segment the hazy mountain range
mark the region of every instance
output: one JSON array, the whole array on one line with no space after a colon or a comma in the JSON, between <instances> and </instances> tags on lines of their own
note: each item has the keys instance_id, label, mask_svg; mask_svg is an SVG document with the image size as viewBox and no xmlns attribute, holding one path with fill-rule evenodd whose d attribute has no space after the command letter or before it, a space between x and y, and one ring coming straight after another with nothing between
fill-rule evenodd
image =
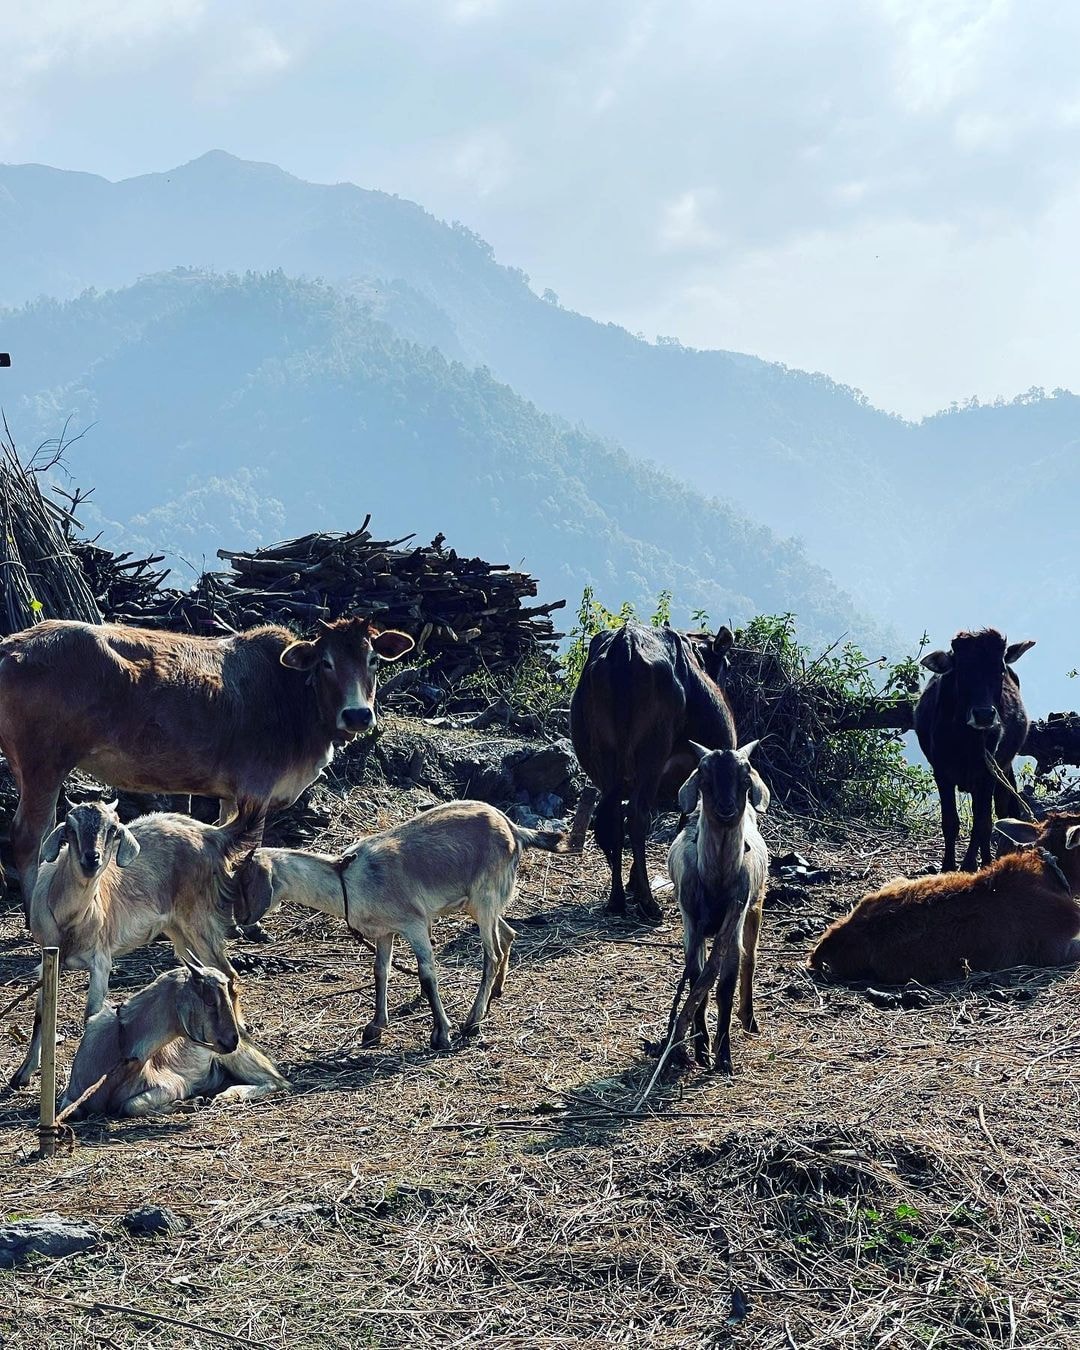
<instances>
[{"instance_id":1,"label":"hazy mountain range","mask_svg":"<svg viewBox=\"0 0 1080 1350\"><path fill-rule=\"evenodd\" d=\"M97 425L73 459L80 478L98 484L98 510L122 532L192 556L243 533L248 541L324 524L349 526L371 509L386 532L443 529L463 548L525 559L551 593L574 594L589 579L610 604L672 587L682 607L729 619L755 610L795 610L814 637L889 626L911 643L927 628L937 646L958 627L992 623L1040 640L1021 673L1034 700L1070 707L1075 700L1066 672L1080 662L1063 620L1077 594L1069 472L1080 433L1080 400L1062 391L990 407L964 407L912 424L873 408L856 392L827 379L730 352L698 352L598 323L533 293L523 272L499 265L481 238L398 198L348 185L320 186L215 151L177 170L118 182L37 166L0 167L1 304L17 307L44 295L69 300L88 287L125 289L0 315L0 343L17 358L0 391L19 437L54 434L64 415ZM275 270L283 276L222 281L205 274ZM293 280L322 277L331 290Z\"/></svg>"}]
</instances>

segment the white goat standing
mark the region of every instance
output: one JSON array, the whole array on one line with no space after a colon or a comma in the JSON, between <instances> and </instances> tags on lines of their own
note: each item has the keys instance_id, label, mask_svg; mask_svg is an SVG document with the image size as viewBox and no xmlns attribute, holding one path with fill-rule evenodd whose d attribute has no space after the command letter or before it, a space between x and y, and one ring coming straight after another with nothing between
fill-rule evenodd
<instances>
[{"instance_id":1,"label":"white goat standing","mask_svg":"<svg viewBox=\"0 0 1080 1350\"><path fill-rule=\"evenodd\" d=\"M116 813L116 802L70 805L66 817L43 842L38 872L30 906L30 930L38 944L59 947L64 970L89 970L86 1019L101 1009L107 992L113 958L137 949L163 935L170 939L179 960L190 950L198 960L222 970L232 983L237 1014L236 972L226 956L226 937L232 926L231 870L254 844L251 822L237 820L219 829L179 814L153 813L124 826ZM25 1059L11 1080L13 1086L25 1086L39 1063L42 1001L39 993L32 1037Z\"/></svg>"},{"instance_id":2,"label":"white goat standing","mask_svg":"<svg viewBox=\"0 0 1080 1350\"><path fill-rule=\"evenodd\" d=\"M519 827L497 809L478 801L456 801L439 806L409 821L363 839L340 857L280 848L260 848L238 874L237 920L246 926L287 900L344 919L351 931L375 943L375 1016L363 1032L363 1045L377 1045L388 1023L387 978L395 936L402 935L416 954L420 984L433 1015L432 1049L450 1047L450 1024L440 997L431 943L431 922L438 916L456 912L468 913L478 925L484 953L483 973L474 1004L461 1030L466 1036L477 1032L493 997L502 995L514 931L502 917L514 893L517 870L524 849L533 847L555 852L567 851L566 836Z\"/></svg>"},{"instance_id":3,"label":"white goat standing","mask_svg":"<svg viewBox=\"0 0 1080 1350\"><path fill-rule=\"evenodd\" d=\"M692 1023L694 1028L693 1044L698 1063L708 1064L708 1045L705 1011L710 991L715 983L718 1021L713 1049L716 1070L731 1074L730 1022L736 979L740 984L739 1016L746 1031L757 1031L753 1010L753 983L759 926L768 873L768 851L756 825L756 812L768 809L769 790L748 761L758 742L753 740L737 750L710 751L692 742L699 764L679 791L679 807L685 813L695 812L669 850L668 865L682 914L686 965L672 1005L668 1043L677 1058L685 1058L683 1047ZM676 1022L675 1016L682 990L689 983L691 989ZM708 938L714 939L707 963L703 958Z\"/></svg>"},{"instance_id":4,"label":"white goat standing","mask_svg":"<svg viewBox=\"0 0 1080 1350\"><path fill-rule=\"evenodd\" d=\"M163 973L115 1010L107 1006L90 1018L76 1053L60 1111L90 1093L71 1114L72 1119L87 1114L140 1116L169 1110L184 1100L199 1096L216 1096L219 1101L249 1101L289 1088L275 1064L242 1034L237 1022L227 977L218 971L186 960L183 968ZM102 1076L106 1081L90 1092Z\"/></svg>"}]
</instances>

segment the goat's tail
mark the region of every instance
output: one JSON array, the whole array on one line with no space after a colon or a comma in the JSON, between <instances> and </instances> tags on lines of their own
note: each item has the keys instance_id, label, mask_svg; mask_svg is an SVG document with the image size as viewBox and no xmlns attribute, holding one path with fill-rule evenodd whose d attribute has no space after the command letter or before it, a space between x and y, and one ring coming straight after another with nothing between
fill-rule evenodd
<instances>
[{"instance_id":1,"label":"goat's tail","mask_svg":"<svg viewBox=\"0 0 1080 1350\"><path fill-rule=\"evenodd\" d=\"M565 853L570 851L570 837L566 832L546 831L527 828L511 822L511 829L522 848L536 848L555 853Z\"/></svg>"},{"instance_id":2,"label":"goat's tail","mask_svg":"<svg viewBox=\"0 0 1080 1350\"><path fill-rule=\"evenodd\" d=\"M266 810L262 804L241 806L237 816L219 829L219 861L217 869L217 901L220 911L231 918L241 897L241 875L245 867L261 844L265 830Z\"/></svg>"},{"instance_id":3,"label":"goat's tail","mask_svg":"<svg viewBox=\"0 0 1080 1350\"><path fill-rule=\"evenodd\" d=\"M263 1087L277 1091L290 1091L290 1086L275 1063L252 1041L243 1035L236 1051L218 1057L232 1082L245 1086Z\"/></svg>"}]
</instances>

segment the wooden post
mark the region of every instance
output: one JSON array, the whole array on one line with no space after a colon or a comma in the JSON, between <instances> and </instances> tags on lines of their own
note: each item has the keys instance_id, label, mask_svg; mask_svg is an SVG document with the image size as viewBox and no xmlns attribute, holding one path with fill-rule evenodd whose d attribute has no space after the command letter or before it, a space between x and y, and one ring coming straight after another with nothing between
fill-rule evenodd
<instances>
[{"instance_id":1,"label":"wooden post","mask_svg":"<svg viewBox=\"0 0 1080 1350\"><path fill-rule=\"evenodd\" d=\"M41 1089L39 1134L40 1156L44 1158L55 1156L58 1134L55 1117L56 1095L56 1038L59 971L59 948L46 946L42 951L42 998Z\"/></svg>"},{"instance_id":2,"label":"wooden post","mask_svg":"<svg viewBox=\"0 0 1080 1350\"><path fill-rule=\"evenodd\" d=\"M599 799L599 793L595 787L587 785L582 792L569 834L568 851L572 853L582 852L593 811Z\"/></svg>"}]
</instances>

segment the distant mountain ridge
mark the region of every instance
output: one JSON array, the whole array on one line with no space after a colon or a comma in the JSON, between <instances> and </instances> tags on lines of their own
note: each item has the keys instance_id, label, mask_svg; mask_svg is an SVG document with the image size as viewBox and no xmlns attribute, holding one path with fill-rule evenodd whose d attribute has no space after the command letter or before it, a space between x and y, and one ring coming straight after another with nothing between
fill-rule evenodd
<instances>
[{"instance_id":1,"label":"distant mountain ridge","mask_svg":"<svg viewBox=\"0 0 1080 1350\"><path fill-rule=\"evenodd\" d=\"M443 531L452 545L500 561L521 562L540 578L546 599L566 596L574 605L586 583L615 605L627 598L647 610L665 587L675 592L679 618L700 607L719 621L796 608L808 635L828 641L861 625L850 601L803 550L589 433L547 416L490 375L403 340L359 301L321 284L298 281L278 273L223 277L182 270L115 291L0 313L2 331L19 352L23 396L8 412L24 442L54 434L68 415L77 425L98 424L69 456L77 478L95 484L95 497L80 511L112 540L134 548L164 547L200 571L218 546L246 546L313 529L353 529L369 510L383 534L416 530L424 539Z\"/></svg>"}]
</instances>

